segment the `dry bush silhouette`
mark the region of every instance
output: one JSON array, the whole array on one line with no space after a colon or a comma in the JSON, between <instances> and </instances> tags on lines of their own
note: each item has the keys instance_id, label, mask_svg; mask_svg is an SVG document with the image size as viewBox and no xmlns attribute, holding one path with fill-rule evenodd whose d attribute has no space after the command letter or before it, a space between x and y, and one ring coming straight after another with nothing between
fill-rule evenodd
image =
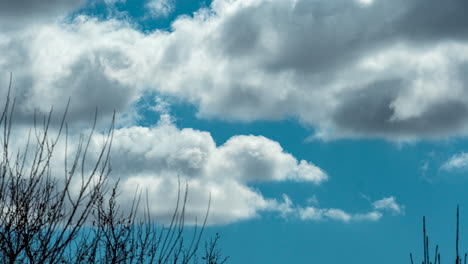
<instances>
[{"instance_id":1,"label":"dry bush silhouette","mask_svg":"<svg viewBox=\"0 0 468 264\"><path fill-rule=\"evenodd\" d=\"M203 257L202 258L205 262L203 263L210 264L222 264L226 263L229 258L229 257L224 256L221 252L221 250L217 248L219 240L220 237L218 233L216 233L215 237L211 239L209 243L205 241L205 253Z\"/></svg>"},{"instance_id":2,"label":"dry bush silhouette","mask_svg":"<svg viewBox=\"0 0 468 264\"><path fill-rule=\"evenodd\" d=\"M429 242L429 237L426 231L426 220L423 216L423 257L422 264L441 264L441 256L439 252L439 245L436 245L434 256L430 257ZM455 248L456 252L455 259L455 264L462 264L462 258L459 253L459 206L457 206L456 221L456 239ZM468 254L466 252L464 255L464 259L463 263L466 264L467 262L467 258ZM410 252L410 258L411 264L414 264L413 256Z\"/></svg>"},{"instance_id":3,"label":"dry bush silhouette","mask_svg":"<svg viewBox=\"0 0 468 264\"><path fill-rule=\"evenodd\" d=\"M140 195L136 192L131 208L126 211L121 210L117 201L118 182L109 187L110 161L110 153L113 137L115 113L96 159L92 161L91 167L87 158L92 138L96 130L97 112L90 133L79 138L79 142L75 142L77 147L73 154L68 152L68 127L66 121L68 105L57 127L58 134L52 136L52 110L39 123L36 116L28 137L26 147L14 153L11 146L15 98L10 97L12 84L11 77L5 104L0 117L1 136L0 181L0 263L35 263L154 263L161 264L171 263L175 264L198 263L197 254L205 227L209 211L209 205L202 225L193 227L193 233L186 239L188 231L184 229L185 225L185 208L187 200L188 186L182 189L179 181L177 200L170 223L166 226L160 226L150 216L147 197L143 214L137 214L140 203ZM217 247L218 235L207 248L202 262L209 264L221 264L227 260ZM59 140L65 140L65 158L63 175L54 175L52 168L53 154L56 152ZM71 154L71 162L66 158Z\"/></svg>"}]
</instances>

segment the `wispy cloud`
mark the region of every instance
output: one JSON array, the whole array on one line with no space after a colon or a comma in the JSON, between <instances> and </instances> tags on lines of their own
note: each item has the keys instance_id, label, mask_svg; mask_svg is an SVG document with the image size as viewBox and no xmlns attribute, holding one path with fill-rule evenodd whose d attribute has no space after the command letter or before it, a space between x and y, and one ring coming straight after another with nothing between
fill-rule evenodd
<instances>
[{"instance_id":1,"label":"wispy cloud","mask_svg":"<svg viewBox=\"0 0 468 264\"><path fill-rule=\"evenodd\" d=\"M155 17L166 17L173 12L173 11L175 7L175 1L173 0L151 0L146 3L146 7L148 11L150 16Z\"/></svg>"},{"instance_id":2,"label":"wispy cloud","mask_svg":"<svg viewBox=\"0 0 468 264\"><path fill-rule=\"evenodd\" d=\"M104 0L105 4L109 6L113 6L118 3L123 3L127 1L128 0Z\"/></svg>"},{"instance_id":3,"label":"wispy cloud","mask_svg":"<svg viewBox=\"0 0 468 264\"><path fill-rule=\"evenodd\" d=\"M342 209L336 208L322 208L318 206L309 206L303 207L294 205L291 199L287 195L283 195L284 202L276 205L276 210L280 211L283 217L296 217L301 220L306 221L325 221L329 220L347 223L349 222L376 221L380 220L383 216L385 211L390 211L394 215L404 214L403 210L404 206L397 204L393 196L376 201L371 204L373 210L363 213L350 213Z\"/></svg>"},{"instance_id":4,"label":"wispy cloud","mask_svg":"<svg viewBox=\"0 0 468 264\"><path fill-rule=\"evenodd\" d=\"M315 220L313 221L331 220L338 221L347 223L348 222L374 221L378 221L382 218L383 214L380 210L376 210L365 213L350 213L345 211L341 209L333 208L321 208L309 206L310 207L300 208L298 212L301 220Z\"/></svg>"},{"instance_id":5,"label":"wispy cloud","mask_svg":"<svg viewBox=\"0 0 468 264\"><path fill-rule=\"evenodd\" d=\"M397 203L395 197L391 196L391 197L384 198L380 200L378 200L372 203L372 206L377 210L386 210L391 212L396 215L402 214L406 213L404 211L404 206Z\"/></svg>"},{"instance_id":6,"label":"wispy cloud","mask_svg":"<svg viewBox=\"0 0 468 264\"><path fill-rule=\"evenodd\" d=\"M376 221L383 217L381 213L377 211L373 211L368 213L362 214L351 214L344 211L344 210L333 208L326 209L322 208L311 207L307 207L299 210L299 215L301 220L313 220L317 221L322 220L328 220L326 219L343 222L362 221Z\"/></svg>"},{"instance_id":7,"label":"wispy cloud","mask_svg":"<svg viewBox=\"0 0 468 264\"><path fill-rule=\"evenodd\" d=\"M461 152L463 153L456 154L454 155L441 166L441 169L448 171L467 170L468 168L468 153L467 153Z\"/></svg>"}]
</instances>

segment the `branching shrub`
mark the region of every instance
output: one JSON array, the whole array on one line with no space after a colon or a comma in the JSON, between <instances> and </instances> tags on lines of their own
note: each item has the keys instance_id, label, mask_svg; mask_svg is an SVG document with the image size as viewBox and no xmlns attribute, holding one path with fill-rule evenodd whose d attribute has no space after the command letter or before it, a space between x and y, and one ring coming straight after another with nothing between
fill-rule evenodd
<instances>
[{"instance_id":1,"label":"branching shrub","mask_svg":"<svg viewBox=\"0 0 468 264\"><path fill-rule=\"evenodd\" d=\"M202 226L193 228L193 234L190 239L185 240L187 231L184 231L185 207L187 201L188 185L182 193L179 182L177 201L170 223L166 227L158 225L150 216L147 195L145 209L143 215L137 213L140 203L140 195L136 192L131 208L125 212L121 210L117 202L118 182L109 189L110 156L114 127L114 116L96 159L91 162L87 158L92 138L96 129L97 113L91 131L86 137L80 137L70 162L68 158L68 127L66 121L67 109L56 128L57 133L52 133L52 109L39 125L35 114L34 124L26 140L26 147L13 154L11 145L15 99L10 97L11 77L6 101L0 116L0 259L0 263L27 263L129 263L186 264L192 261L196 263L196 255L209 213L209 204ZM52 167L53 155L56 151L59 140L65 140L65 158L63 175L57 175ZM220 264L225 262L217 248L218 235L206 252L206 264Z\"/></svg>"}]
</instances>

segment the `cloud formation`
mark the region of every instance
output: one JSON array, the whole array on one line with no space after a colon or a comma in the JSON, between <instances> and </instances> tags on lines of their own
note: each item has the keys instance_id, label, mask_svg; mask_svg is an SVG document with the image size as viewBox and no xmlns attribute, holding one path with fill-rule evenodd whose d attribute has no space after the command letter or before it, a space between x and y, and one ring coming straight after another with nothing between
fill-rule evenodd
<instances>
[{"instance_id":1,"label":"cloud formation","mask_svg":"<svg viewBox=\"0 0 468 264\"><path fill-rule=\"evenodd\" d=\"M264 211L278 212L284 214L288 209L287 201L282 202L272 198L265 197L249 184L257 182L272 182L297 181L317 185L322 183L328 179L327 174L315 165L305 160L299 161L286 151L276 142L261 136L234 136L222 145L217 146L209 133L188 128L180 129L173 124L165 115L155 127L126 127L115 130L112 151L112 179L121 179L122 201L131 201L137 188L147 193L150 201L150 211L159 219L170 217L176 201L179 177L183 184L188 183L189 195L187 206L187 221L193 221L195 216L202 217L208 205L209 194L211 193L210 224L224 224L257 217ZM102 141L101 135L96 137L88 155L90 160L95 160Z\"/></svg>"},{"instance_id":2,"label":"cloud formation","mask_svg":"<svg viewBox=\"0 0 468 264\"><path fill-rule=\"evenodd\" d=\"M461 0L445 3L435 0L316 1L214 0L210 7L201 9L191 17L183 16L174 21L170 32L158 31L143 33L125 21L109 19L102 22L89 17L79 16L71 22L42 25L16 32L2 32L0 48L10 51L0 55L0 69L5 72L15 71L17 86L28 105L40 106L70 96L89 105L96 104L105 98L119 110L126 111L135 100L149 90L172 95L198 106L198 117L243 121L272 120L294 117L304 124L316 128L315 138L324 139L374 137L401 140L428 138L442 138L467 134L468 100L467 78L464 73L468 64L468 51L465 13L468 9L467 4ZM95 95L96 101L82 100L91 91L90 84L98 85L103 92ZM89 107L84 107L79 112L84 114ZM65 84L71 88L62 89Z\"/></svg>"},{"instance_id":3,"label":"cloud formation","mask_svg":"<svg viewBox=\"0 0 468 264\"><path fill-rule=\"evenodd\" d=\"M34 108L45 114L53 104L57 112L62 111L71 96L72 103L68 117L71 124L91 119L98 105L101 118L106 119L116 110L133 118L132 107L138 99L152 92L173 96L198 106L198 117L248 122L259 120L279 120L293 116L305 125L316 128L315 138L324 139L378 137L392 140L449 137L467 134L468 98L466 71L468 58L465 11L468 5L459 0L444 4L435 0L362 0L358 1L296 0L275 1L267 0L214 0L211 6L200 10L191 16L181 16L174 21L170 31L141 32L139 28L122 17L104 20L81 15L64 18L83 4L80 0L63 2L25 0L14 3L0 0L0 49L6 51L0 54L0 95L6 94L9 72L14 72L13 91L17 99L16 120L30 123ZM137 187L148 191L152 213L159 217L169 217L174 207L179 176L189 187L188 217L204 215L208 200L208 193L212 193L211 224L223 224L253 218L265 211L276 212L283 216L294 215L302 220L375 221L381 218L384 210L401 215L405 209L392 196L372 203L372 211L361 214L348 213L344 209L295 206L286 194L282 201L263 196L260 191L252 187L252 183L292 181L318 185L329 179L327 174L311 162L298 159L285 151L279 143L261 136L243 135L234 136L222 145L216 145L210 133L189 128L179 129L165 115L155 127L138 127L134 119L115 130L113 162L114 179L120 178L124 201L131 200ZM173 10L173 1L155 0L146 4L153 15L166 16ZM449 160L447 167L454 168L463 162ZM96 139L94 147L98 148L100 140ZM118 1L105 1L111 5Z\"/></svg>"}]
</instances>

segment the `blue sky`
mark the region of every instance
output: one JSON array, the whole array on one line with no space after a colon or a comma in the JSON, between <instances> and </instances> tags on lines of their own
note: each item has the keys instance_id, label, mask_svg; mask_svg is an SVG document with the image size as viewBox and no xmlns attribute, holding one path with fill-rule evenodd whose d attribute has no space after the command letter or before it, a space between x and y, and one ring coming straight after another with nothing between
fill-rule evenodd
<instances>
[{"instance_id":1,"label":"blue sky","mask_svg":"<svg viewBox=\"0 0 468 264\"><path fill-rule=\"evenodd\" d=\"M223 250L233 264L326 263L409 263L409 252L413 252L418 262L422 253L421 216L427 216L431 247L438 242L443 260L453 261L456 205L461 207L462 252L468 247L465 237L468 218L466 188L468 184L468 80L466 76L468 62L467 5L464 1L405 0L228 0L202 1L176 0L98 0L42 1L26 0L19 2L0 1L0 50L8 51L0 53L0 94L6 93L9 73L13 72L14 93L18 101L16 117L20 124L16 139L21 144L21 136L31 124L33 109L46 113L52 104L59 112L71 96L69 124L78 131L88 125L98 104L102 128L107 124L115 108L117 115L113 154L113 180L120 178L123 204L131 198L136 187L147 189L151 201L150 212L162 221L166 220L174 202L178 176L190 186L187 220L203 215L211 192L212 204L207 236L219 231Z\"/></svg>"}]
</instances>

